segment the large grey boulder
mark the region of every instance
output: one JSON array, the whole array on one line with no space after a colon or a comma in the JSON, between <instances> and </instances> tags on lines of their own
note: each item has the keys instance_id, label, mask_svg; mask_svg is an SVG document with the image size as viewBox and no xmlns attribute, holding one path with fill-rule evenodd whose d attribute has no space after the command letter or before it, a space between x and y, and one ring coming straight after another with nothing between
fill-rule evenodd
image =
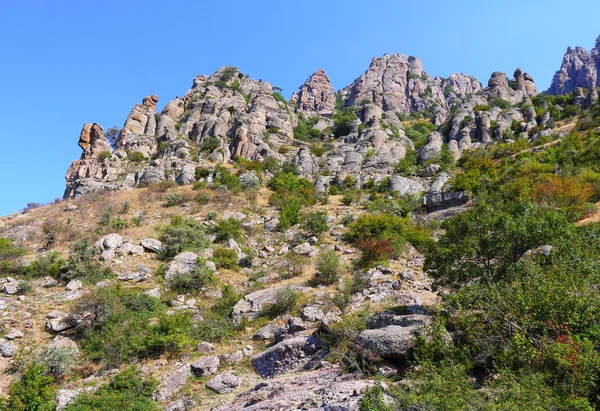
<instances>
[{"instance_id":1,"label":"large grey boulder","mask_svg":"<svg viewBox=\"0 0 600 411\"><path fill-rule=\"evenodd\" d=\"M153 253L160 252L164 249L163 248L162 242L156 239L152 238L142 238L140 241L140 245L147 251Z\"/></svg>"},{"instance_id":2,"label":"large grey boulder","mask_svg":"<svg viewBox=\"0 0 600 411\"><path fill-rule=\"evenodd\" d=\"M169 264L167 271L164 278L167 283L173 280L177 275L189 273L191 271L197 266L198 258L198 254L191 252L184 252L175 256L173 260Z\"/></svg>"},{"instance_id":3,"label":"large grey boulder","mask_svg":"<svg viewBox=\"0 0 600 411\"><path fill-rule=\"evenodd\" d=\"M251 173L244 173L240 177L239 176L242 187L245 191L255 189L261 188L261 184L259 178L255 175Z\"/></svg>"},{"instance_id":4,"label":"large grey boulder","mask_svg":"<svg viewBox=\"0 0 600 411\"><path fill-rule=\"evenodd\" d=\"M4 338L0 338L0 355L3 357L11 357L15 356L18 352L19 349L17 344L14 343L6 340Z\"/></svg>"},{"instance_id":5,"label":"large grey boulder","mask_svg":"<svg viewBox=\"0 0 600 411\"><path fill-rule=\"evenodd\" d=\"M227 372L218 375L214 377L214 378L207 382L206 386L211 390L219 394L224 394L232 392L236 390L240 386L241 382L241 377L236 376L231 372Z\"/></svg>"},{"instance_id":6,"label":"large grey boulder","mask_svg":"<svg viewBox=\"0 0 600 411\"><path fill-rule=\"evenodd\" d=\"M428 137L424 146L419 150L418 154L420 162L424 162L430 160L440 154L442 149L443 141L442 137L439 133L434 131L435 132L430 133Z\"/></svg>"},{"instance_id":7,"label":"large grey boulder","mask_svg":"<svg viewBox=\"0 0 600 411\"><path fill-rule=\"evenodd\" d=\"M426 189L422 184L414 180L404 177L397 175L391 176L390 185L390 190L397 191L400 196L413 196L421 193L425 191Z\"/></svg>"},{"instance_id":8,"label":"large grey boulder","mask_svg":"<svg viewBox=\"0 0 600 411\"><path fill-rule=\"evenodd\" d=\"M218 356L209 356L200 359L189 365L193 374L199 377L215 374L219 370L220 360Z\"/></svg>"},{"instance_id":9,"label":"large grey boulder","mask_svg":"<svg viewBox=\"0 0 600 411\"><path fill-rule=\"evenodd\" d=\"M271 378L275 376L300 367L308 363L310 357L317 353L321 347L321 341L315 336L307 337L296 337L285 340L277 344L252 358L251 362L254 367L255 372L264 378Z\"/></svg>"},{"instance_id":10,"label":"large grey boulder","mask_svg":"<svg viewBox=\"0 0 600 411\"><path fill-rule=\"evenodd\" d=\"M153 400L158 401L164 401L170 399L185 386L191 374L189 365L184 365L174 372L166 375L161 380L157 390L152 395Z\"/></svg>"}]
</instances>

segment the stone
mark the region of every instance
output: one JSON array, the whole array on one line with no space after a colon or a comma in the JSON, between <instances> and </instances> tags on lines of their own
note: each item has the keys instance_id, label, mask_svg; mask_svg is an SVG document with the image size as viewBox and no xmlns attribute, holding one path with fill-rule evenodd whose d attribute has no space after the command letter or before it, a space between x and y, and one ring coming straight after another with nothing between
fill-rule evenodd
<instances>
[{"instance_id":1,"label":"stone","mask_svg":"<svg viewBox=\"0 0 600 411\"><path fill-rule=\"evenodd\" d=\"M294 247L292 251L297 254L302 255L311 255L314 251L313 247L307 242L298 245Z\"/></svg>"},{"instance_id":2,"label":"stone","mask_svg":"<svg viewBox=\"0 0 600 411\"><path fill-rule=\"evenodd\" d=\"M175 256L173 260L169 264L167 271L164 278L167 283L174 279L177 275L181 274L185 274L193 270L197 265L198 258L198 254L191 252L184 252Z\"/></svg>"},{"instance_id":3,"label":"stone","mask_svg":"<svg viewBox=\"0 0 600 411\"><path fill-rule=\"evenodd\" d=\"M277 325L273 324L267 324L256 331L253 336L252 339L256 341L265 341L274 339L275 334L279 328Z\"/></svg>"},{"instance_id":4,"label":"stone","mask_svg":"<svg viewBox=\"0 0 600 411\"><path fill-rule=\"evenodd\" d=\"M116 250L123 245L123 239L119 234L113 233L104 236L96 242L95 247L101 251L112 250Z\"/></svg>"},{"instance_id":5,"label":"stone","mask_svg":"<svg viewBox=\"0 0 600 411\"><path fill-rule=\"evenodd\" d=\"M236 364L243 360L245 356L243 350L239 350L232 353L220 355L220 359L224 362L231 365Z\"/></svg>"},{"instance_id":6,"label":"stone","mask_svg":"<svg viewBox=\"0 0 600 411\"><path fill-rule=\"evenodd\" d=\"M191 372L198 377L200 377L214 374L218 371L220 363L219 357L215 356L209 356L200 359L191 364L190 365Z\"/></svg>"},{"instance_id":7,"label":"stone","mask_svg":"<svg viewBox=\"0 0 600 411\"><path fill-rule=\"evenodd\" d=\"M47 276L43 278L41 284L42 287L49 288L54 286L58 284L58 281L55 279Z\"/></svg>"},{"instance_id":8,"label":"stone","mask_svg":"<svg viewBox=\"0 0 600 411\"><path fill-rule=\"evenodd\" d=\"M319 308L314 306L305 306L301 311L301 317L304 321L313 322L321 321L323 319L324 315L323 311Z\"/></svg>"},{"instance_id":9,"label":"stone","mask_svg":"<svg viewBox=\"0 0 600 411\"><path fill-rule=\"evenodd\" d=\"M236 376L231 372L227 372L218 375L214 377L214 378L207 382L206 386L211 390L219 394L224 394L232 392L236 390L240 386L241 382L241 377Z\"/></svg>"},{"instance_id":10,"label":"stone","mask_svg":"<svg viewBox=\"0 0 600 411\"><path fill-rule=\"evenodd\" d=\"M0 338L0 355L3 357L11 357L15 356L18 352L19 348L18 347L15 343L11 342L8 341L3 338Z\"/></svg>"},{"instance_id":11,"label":"stone","mask_svg":"<svg viewBox=\"0 0 600 411\"><path fill-rule=\"evenodd\" d=\"M43 231L37 227L25 225L19 225L13 227L6 231L2 232L2 237L18 242L28 242L37 241L41 239L43 235Z\"/></svg>"},{"instance_id":12,"label":"stone","mask_svg":"<svg viewBox=\"0 0 600 411\"><path fill-rule=\"evenodd\" d=\"M69 291L74 291L79 290L84 287L82 281L73 279L75 280L71 280L65 287L66 290Z\"/></svg>"},{"instance_id":13,"label":"stone","mask_svg":"<svg viewBox=\"0 0 600 411\"><path fill-rule=\"evenodd\" d=\"M100 125L96 123L85 124L80 132L79 145L83 151L82 158L97 158L101 153L106 152L112 154L112 148L109 142L104 135L104 130Z\"/></svg>"},{"instance_id":14,"label":"stone","mask_svg":"<svg viewBox=\"0 0 600 411\"><path fill-rule=\"evenodd\" d=\"M165 411L191 411L194 409L195 403L192 399L188 397L184 397L172 402L166 406Z\"/></svg>"},{"instance_id":15,"label":"stone","mask_svg":"<svg viewBox=\"0 0 600 411\"><path fill-rule=\"evenodd\" d=\"M45 328L47 332L58 333L75 327L79 324L78 320L66 314L62 314L60 317L54 318L49 319L46 324Z\"/></svg>"},{"instance_id":16,"label":"stone","mask_svg":"<svg viewBox=\"0 0 600 411\"><path fill-rule=\"evenodd\" d=\"M264 378L271 378L275 376L299 367L306 364L310 359L310 357L317 353L321 348L321 341L315 336L298 337L287 339L260 353L253 357L251 361L255 371L259 375Z\"/></svg>"},{"instance_id":17,"label":"stone","mask_svg":"<svg viewBox=\"0 0 600 411\"><path fill-rule=\"evenodd\" d=\"M55 401L56 399L56 406L55 410L58 411L65 409L68 405L75 401L76 398L81 394L83 390L79 389L59 389L56 394Z\"/></svg>"},{"instance_id":18,"label":"stone","mask_svg":"<svg viewBox=\"0 0 600 411\"><path fill-rule=\"evenodd\" d=\"M229 403L216 408L215 411L263 410L284 410L289 411L301 409L336 411L359 411L363 394L367 388L377 384L373 381L361 379L351 374L344 374L338 365L334 366L325 364L323 366L315 370L276 377L267 381L261 382L252 388L239 394Z\"/></svg>"},{"instance_id":19,"label":"stone","mask_svg":"<svg viewBox=\"0 0 600 411\"><path fill-rule=\"evenodd\" d=\"M140 244L146 251L154 253L160 252L164 249L163 248L162 242L156 239L152 238L143 238L140 240Z\"/></svg>"},{"instance_id":20,"label":"stone","mask_svg":"<svg viewBox=\"0 0 600 411\"><path fill-rule=\"evenodd\" d=\"M60 350L72 356L76 356L80 353L77 345L74 341L69 338L63 336L57 335L59 336L55 336L51 343L46 347L50 350Z\"/></svg>"},{"instance_id":21,"label":"stone","mask_svg":"<svg viewBox=\"0 0 600 411\"><path fill-rule=\"evenodd\" d=\"M15 281L10 281L5 283L4 282L2 290L5 294L9 295L13 295L17 293L19 290L19 286L20 288L19 282Z\"/></svg>"},{"instance_id":22,"label":"stone","mask_svg":"<svg viewBox=\"0 0 600 411\"><path fill-rule=\"evenodd\" d=\"M413 196L421 193L426 190L424 186L420 183L411 179L397 175L392 175L390 182L390 190L395 191L401 196Z\"/></svg>"},{"instance_id":23,"label":"stone","mask_svg":"<svg viewBox=\"0 0 600 411\"><path fill-rule=\"evenodd\" d=\"M442 149L443 141L442 137L440 133L434 131L428 135L425 144L422 148L418 150L418 156L420 162L425 162L435 157L440 154Z\"/></svg>"},{"instance_id":24,"label":"stone","mask_svg":"<svg viewBox=\"0 0 600 411\"><path fill-rule=\"evenodd\" d=\"M18 338L22 338L24 335L22 331L15 329L13 329L11 330L3 337L9 340L13 340Z\"/></svg>"},{"instance_id":25,"label":"stone","mask_svg":"<svg viewBox=\"0 0 600 411\"><path fill-rule=\"evenodd\" d=\"M214 351L215 349L214 345L208 342L200 342L196 348L196 351L200 353L210 353Z\"/></svg>"},{"instance_id":26,"label":"stone","mask_svg":"<svg viewBox=\"0 0 600 411\"><path fill-rule=\"evenodd\" d=\"M170 399L182 389L186 384L191 376L190 367L189 365L184 365L174 372L166 375L161 378L157 391L153 392L152 399L155 401L165 401Z\"/></svg>"}]
</instances>

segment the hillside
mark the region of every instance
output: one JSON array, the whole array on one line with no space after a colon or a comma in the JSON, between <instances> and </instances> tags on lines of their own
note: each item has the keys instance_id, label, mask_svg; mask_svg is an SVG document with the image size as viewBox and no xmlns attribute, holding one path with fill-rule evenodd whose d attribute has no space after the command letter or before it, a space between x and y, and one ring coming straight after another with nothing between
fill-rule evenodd
<instances>
[{"instance_id":1,"label":"hillside","mask_svg":"<svg viewBox=\"0 0 600 411\"><path fill-rule=\"evenodd\" d=\"M150 95L132 109L121 128L85 123L78 140L83 153L67 170L65 196L48 205L30 204L21 212L0 218L0 371L0 389L6 410L298 410L494 410L515 409L592 410L600 407L599 295L600 107L596 88L599 44L591 51L569 48L548 92L539 93L531 76L516 68L512 79L495 71L484 88L474 77L455 73L446 78L428 76L418 58L396 54L373 58L367 70L348 86L336 92L323 69L316 71L288 100L268 82L251 79L236 67L224 67L209 76L198 75L189 90L157 111L158 96Z\"/></svg>"}]
</instances>

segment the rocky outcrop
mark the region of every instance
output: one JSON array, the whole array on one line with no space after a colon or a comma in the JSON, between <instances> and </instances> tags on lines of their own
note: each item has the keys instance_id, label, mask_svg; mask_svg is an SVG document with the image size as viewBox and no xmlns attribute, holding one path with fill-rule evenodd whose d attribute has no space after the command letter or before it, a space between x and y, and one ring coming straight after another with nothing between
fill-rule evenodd
<instances>
[{"instance_id":1,"label":"rocky outcrop","mask_svg":"<svg viewBox=\"0 0 600 411\"><path fill-rule=\"evenodd\" d=\"M85 124L82 129L78 144L83 151L82 155L82 159L89 158L97 158L100 153L112 153L112 149L110 144L104 135L104 130L99 124L95 123L91 124Z\"/></svg>"},{"instance_id":2,"label":"rocky outcrop","mask_svg":"<svg viewBox=\"0 0 600 411\"><path fill-rule=\"evenodd\" d=\"M316 336L305 337L301 336L287 339L284 340L252 358L251 362L254 367L255 372L264 378L270 378L275 376L300 367L308 363L311 357L319 351L321 347L321 342Z\"/></svg>"},{"instance_id":3,"label":"rocky outcrop","mask_svg":"<svg viewBox=\"0 0 600 411\"><path fill-rule=\"evenodd\" d=\"M360 402L366 389L376 384L374 381L358 379L353 374L343 374L338 366L328 366L313 371L285 376L262 382L251 389L240 394L229 404L221 406L217 411L235 411L244 410L248 411L271 410L291 411L301 409L308 409L358 411L360 407Z\"/></svg>"},{"instance_id":4,"label":"rocky outcrop","mask_svg":"<svg viewBox=\"0 0 600 411\"><path fill-rule=\"evenodd\" d=\"M599 83L600 49L600 37L597 38L595 47L589 53L585 48L579 47L568 47L559 70L555 73L550 87L547 92L554 95L562 95L572 93L577 87L591 89L595 88Z\"/></svg>"},{"instance_id":5,"label":"rocky outcrop","mask_svg":"<svg viewBox=\"0 0 600 411\"><path fill-rule=\"evenodd\" d=\"M324 70L319 69L309 77L309 78L300 88L300 90L292 95L291 101L295 102L299 111L310 116L316 114L324 116L328 116L332 115L335 107L335 92L331 84L329 79Z\"/></svg>"}]
</instances>

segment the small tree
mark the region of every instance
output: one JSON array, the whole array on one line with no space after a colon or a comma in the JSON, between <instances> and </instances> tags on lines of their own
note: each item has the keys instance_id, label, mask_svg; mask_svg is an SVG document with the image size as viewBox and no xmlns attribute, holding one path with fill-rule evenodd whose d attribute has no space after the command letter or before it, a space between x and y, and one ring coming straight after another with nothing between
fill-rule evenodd
<instances>
[{"instance_id":1,"label":"small tree","mask_svg":"<svg viewBox=\"0 0 600 411\"><path fill-rule=\"evenodd\" d=\"M119 141L120 137L120 130L116 125L112 127L111 127L105 132L105 136L112 148L114 149L117 145Z\"/></svg>"},{"instance_id":2,"label":"small tree","mask_svg":"<svg viewBox=\"0 0 600 411\"><path fill-rule=\"evenodd\" d=\"M45 374L45 366L36 363L33 363L26 368L20 380L15 381L9 385L9 398L4 409L15 411L52 411L56 408L55 396L56 390L53 386L53 378Z\"/></svg>"},{"instance_id":3,"label":"small tree","mask_svg":"<svg viewBox=\"0 0 600 411\"><path fill-rule=\"evenodd\" d=\"M305 215L302 219L302 228L309 234L314 236L318 236L322 233L328 230L327 218L327 214L323 211L316 211Z\"/></svg>"},{"instance_id":4,"label":"small tree","mask_svg":"<svg viewBox=\"0 0 600 411\"><path fill-rule=\"evenodd\" d=\"M341 262L339 256L332 250L327 250L320 253L316 265L317 271L315 274L315 281L319 284L331 284L338 280L341 270Z\"/></svg>"}]
</instances>

